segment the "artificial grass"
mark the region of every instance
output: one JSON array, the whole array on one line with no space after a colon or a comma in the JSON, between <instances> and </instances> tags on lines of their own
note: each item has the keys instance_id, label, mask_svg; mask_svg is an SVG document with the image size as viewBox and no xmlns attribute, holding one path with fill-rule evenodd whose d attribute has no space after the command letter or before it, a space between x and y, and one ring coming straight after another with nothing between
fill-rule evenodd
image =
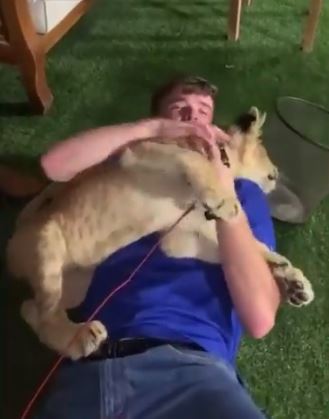
<instances>
[{"instance_id":1,"label":"artificial grass","mask_svg":"<svg viewBox=\"0 0 329 419\"><path fill-rule=\"evenodd\" d=\"M55 94L55 102L50 114L44 117L16 115L25 108L15 105L26 100L16 72L8 67L0 66L0 154L6 157L20 155L33 160L52 143L80 130L100 125L138 118L148 113L148 99L153 87L177 70L203 75L218 84L220 93L216 117L218 124L226 124L239 112L255 105L270 112L278 95L298 96L329 107L328 81L329 55L329 6L326 1L314 52L309 55L302 54L298 48L302 21L308 4L308 0L255 0L253 6L243 14L241 40L236 44L225 41L226 21L228 2L223 0L113 0L99 2L93 9L50 54L48 60L49 82ZM268 337L260 341L246 340L242 345L239 364L242 373L247 380L257 401L276 419L323 419L329 416L329 377L328 360L329 346L328 329L329 305L326 300L329 289L327 274L329 270L329 201L327 198L304 226L292 226L276 223L279 250L302 268L314 284L316 299L311 306L300 310L284 306L279 313L276 327ZM6 390L2 395L6 398L6 409L3 418L16 419L40 378L44 373L52 355L37 343L35 338L19 318L18 309L24 290L17 284L9 283L3 273L1 285L6 317L2 318L5 343L3 347L2 366L5 370ZM0 234L2 249L20 203L2 201L0 207Z\"/></svg>"}]
</instances>

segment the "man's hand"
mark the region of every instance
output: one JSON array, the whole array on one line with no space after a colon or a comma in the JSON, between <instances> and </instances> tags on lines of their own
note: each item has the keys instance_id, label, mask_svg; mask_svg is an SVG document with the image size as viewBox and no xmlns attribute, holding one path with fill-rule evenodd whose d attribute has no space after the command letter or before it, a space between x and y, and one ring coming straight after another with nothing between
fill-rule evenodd
<instances>
[{"instance_id":1,"label":"man's hand","mask_svg":"<svg viewBox=\"0 0 329 419\"><path fill-rule=\"evenodd\" d=\"M146 125L148 126L147 130L150 134L149 137L156 138L162 143L166 143L171 140L172 140L184 148L189 148L200 153L209 158L209 144L217 144L217 145L226 143L230 141L230 136L221 129L215 125L206 125L188 121L181 121L157 118L155 119L147 120Z\"/></svg>"},{"instance_id":2,"label":"man's hand","mask_svg":"<svg viewBox=\"0 0 329 419\"><path fill-rule=\"evenodd\" d=\"M230 139L229 135L215 125L207 125L195 123L188 120L181 121L157 118L152 120L148 120L152 137L159 137L165 140L175 140L179 142L180 138L184 141L187 137L187 142L186 146L203 154L211 160L215 166L218 173L219 181L228 188L234 189L234 179L231 169L225 166L222 161L220 151L218 145L226 143L231 140Z\"/></svg>"},{"instance_id":3,"label":"man's hand","mask_svg":"<svg viewBox=\"0 0 329 419\"><path fill-rule=\"evenodd\" d=\"M230 139L229 135L215 125L205 125L192 122L188 121L181 121L173 120L162 118L156 118L147 121L150 127L150 132L152 137L161 137L169 139L177 139L181 137L194 137L210 141L214 140L220 143L228 142Z\"/></svg>"},{"instance_id":4,"label":"man's hand","mask_svg":"<svg viewBox=\"0 0 329 419\"><path fill-rule=\"evenodd\" d=\"M218 142L213 139L211 140L203 140L207 146L207 153L208 157L213 163L215 167L218 174L218 178L220 183L229 191L232 190L235 194L234 181L234 177L231 168L226 166L223 161L220 150L218 146Z\"/></svg>"}]
</instances>

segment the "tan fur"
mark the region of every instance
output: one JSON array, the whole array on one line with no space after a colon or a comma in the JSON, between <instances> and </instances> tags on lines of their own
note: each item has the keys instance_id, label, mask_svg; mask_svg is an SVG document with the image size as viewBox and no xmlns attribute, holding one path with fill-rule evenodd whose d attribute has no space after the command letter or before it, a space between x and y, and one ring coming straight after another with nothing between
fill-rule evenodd
<instances>
[{"instance_id":1,"label":"tan fur","mask_svg":"<svg viewBox=\"0 0 329 419\"><path fill-rule=\"evenodd\" d=\"M26 278L34 289L35 298L23 304L22 315L38 335L40 340L55 350L74 359L93 353L108 334L100 322L94 321L84 326L72 345L68 345L81 326L70 322L65 311L67 304L63 295L63 276L77 268L92 271L94 267L110 254L145 235L157 231L163 231L176 221L183 212L193 204L194 209L162 243L163 251L174 257L190 256L213 262L220 261L214 220L206 221L204 214L205 210L215 219L230 219L241 208L236 196L221 186L213 165L201 154L173 143L147 141L135 144L124 151L117 162L106 162L85 172L65 185L50 189L27 208L18 220L16 230L8 244L7 253L8 268L13 275ZM255 107L251 109L257 120L244 135L235 127L231 128L232 142L226 148L235 177L248 177L257 182L266 193L274 188L278 172L268 157L259 139L264 118ZM286 259L260 245L260 250L271 264L275 277L285 286L286 298L295 297L296 292L287 286L291 278L296 281L296 271ZM297 279L302 292L307 294L305 298L299 297L298 305L306 304L313 299L313 291L308 281L300 274Z\"/></svg>"}]
</instances>

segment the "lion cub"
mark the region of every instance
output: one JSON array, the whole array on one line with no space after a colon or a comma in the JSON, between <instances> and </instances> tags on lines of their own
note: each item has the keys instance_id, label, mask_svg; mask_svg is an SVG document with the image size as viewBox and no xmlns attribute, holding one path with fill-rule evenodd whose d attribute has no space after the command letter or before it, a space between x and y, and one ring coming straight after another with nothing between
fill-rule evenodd
<instances>
[{"instance_id":1,"label":"lion cub","mask_svg":"<svg viewBox=\"0 0 329 419\"><path fill-rule=\"evenodd\" d=\"M212 164L201 154L172 143L158 143L150 140L136 144L124 150L117 161L100 164L60 187L55 193L48 205L42 205L33 213L21 218L7 247L7 259L9 270L14 276L27 278L34 292L34 299L23 303L22 314L37 334L40 340L58 352L75 359L85 356L96 350L108 334L105 328L99 321L92 321L83 328L73 343L67 347L81 325L72 322L68 319L63 303L63 276L66 271L75 266L88 268L96 265L118 249L152 232L165 230L171 225L190 207L194 208L162 243L163 250L174 257L193 256L208 261L219 262L219 256L215 224L216 219L228 220L240 210L240 205L234 193L223 188ZM266 118L255 107L246 115L240 118L237 125L231 127L232 140L226 149L234 175L254 180L267 194L275 187L278 172L261 143L261 128ZM284 297L292 304L301 305L309 303L313 298L312 287L301 271L293 267L287 259L259 244L259 248L270 265L274 276L283 288Z\"/></svg>"}]
</instances>

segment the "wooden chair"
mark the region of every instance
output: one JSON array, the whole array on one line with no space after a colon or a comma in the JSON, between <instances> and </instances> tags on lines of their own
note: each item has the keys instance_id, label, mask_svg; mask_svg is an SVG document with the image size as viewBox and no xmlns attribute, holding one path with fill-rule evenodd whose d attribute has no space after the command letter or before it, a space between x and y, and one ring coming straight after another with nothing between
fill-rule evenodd
<instances>
[{"instance_id":1,"label":"wooden chair","mask_svg":"<svg viewBox=\"0 0 329 419\"><path fill-rule=\"evenodd\" d=\"M227 35L229 40L233 41L237 41L239 39L240 35L240 25L241 17L242 5L243 1L241 0L229 0L229 7L228 28L228 33Z\"/></svg>"},{"instance_id":2,"label":"wooden chair","mask_svg":"<svg viewBox=\"0 0 329 419\"><path fill-rule=\"evenodd\" d=\"M53 96L48 84L45 69L46 56L48 52L68 31L89 9L94 0L74 0L74 6L50 31L44 30L38 32L31 14L31 0L0 0L0 63L2 62L17 66L21 74L24 85L32 107L35 112L43 114L49 110L53 101ZM46 2L49 0L39 0Z\"/></svg>"},{"instance_id":3,"label":"wooden chair","mask_svg":"<svg viewBox=\"0 0 329 419\"><path fill-rule=\"evenodd\" d=\"M310 0L309 11L302 37L302 41L301 45L303 52L310 52L313 50L315 38L323 3L323 0ZM253 0L229 0L230 2L229 6L228 29L228 39L234 41L238 41L240 34L240 26L242 7L244 5L250 6Z\"/></svg>"}]
</instances>

